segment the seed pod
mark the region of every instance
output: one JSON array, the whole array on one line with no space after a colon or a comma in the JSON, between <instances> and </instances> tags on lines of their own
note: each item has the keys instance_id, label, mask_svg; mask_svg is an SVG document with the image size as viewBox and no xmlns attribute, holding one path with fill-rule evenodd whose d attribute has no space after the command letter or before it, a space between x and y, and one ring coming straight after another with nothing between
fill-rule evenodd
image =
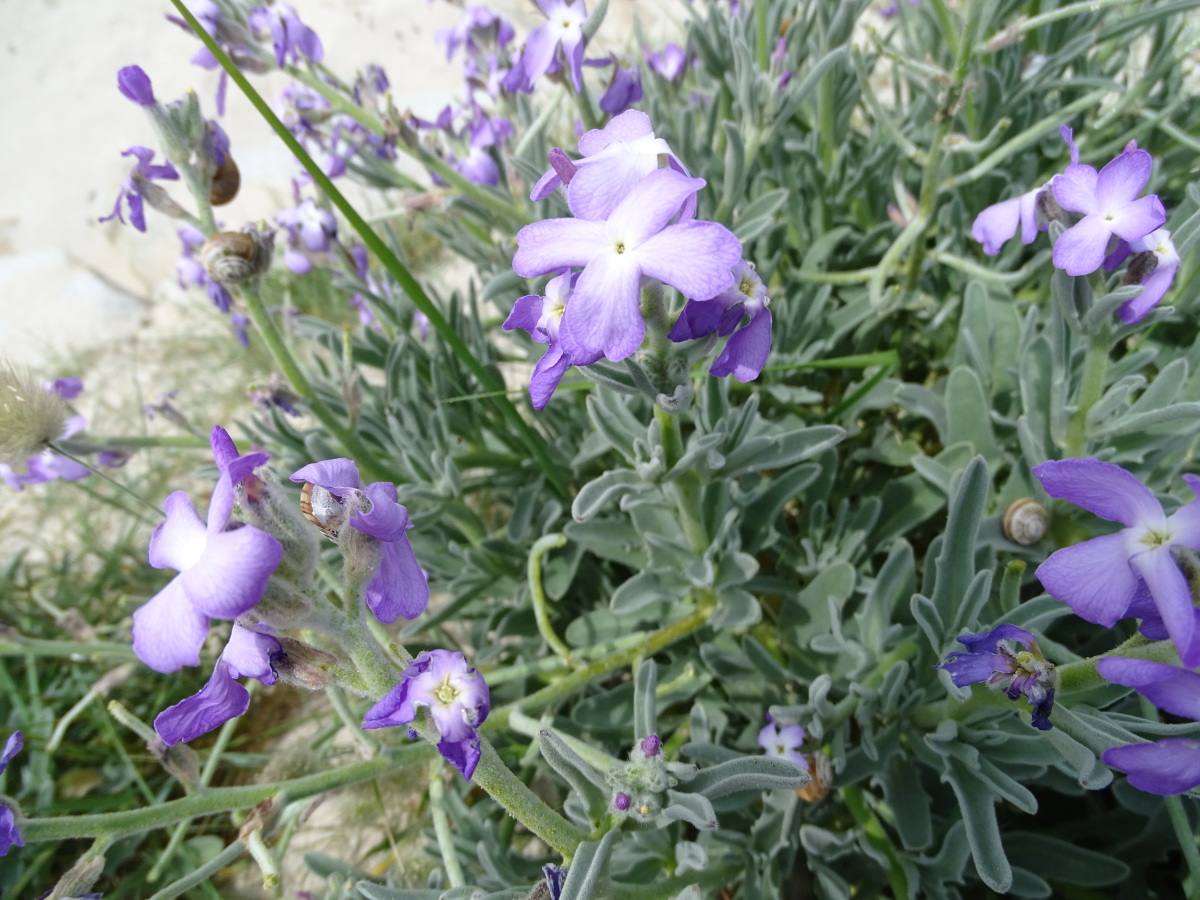
<instances>
[{"instance_id":1,"label":"seed pod","mask_svg":"<svg viewBox=\"0 0 1200 900\"><path fill-rule=\"evenodd\" d=\"M236 163L230 154L226 153L224 163L218 167L214 174L210 190L210 201L213 206L225 205L235 199L240 187L240 173Z\"/></svg>"},{"instance_id":2,"label":"seed pod","mask_svg":"<svg viewBox=\"0 0 1200 900\"><path fill-rule=\"evenodd\" d=\"M1015 543L1025 546L1034 546L1044 537L1049 519L1048 513L1042 505L1032 498L1021 498L1012 502L1005 511L1002 520L1002 529L1006 538Z\"/></svg>"},{"instance_id":3,"label":"seed pod","mask_svg":"<svg viewBox=\"0 0 1200 900\"><path fill-rule=\"evenodd\" d=\"M242 232L219 232L208 239L198 252L198 259L208 275L218 282L224 284L238 284L260 276L269 268L273 242L271 233L264 235L252 226L247 226Z\"/></svg>"}]
</instances>

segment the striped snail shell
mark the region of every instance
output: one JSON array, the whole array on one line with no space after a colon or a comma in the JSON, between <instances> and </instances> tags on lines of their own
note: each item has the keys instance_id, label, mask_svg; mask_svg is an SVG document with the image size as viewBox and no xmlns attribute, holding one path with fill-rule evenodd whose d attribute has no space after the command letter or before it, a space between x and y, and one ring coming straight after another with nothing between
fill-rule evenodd
<instances>
[{"instance_id":1,"label":"striped snail shell","mask_svg":"<svg viewBox=\"0 0 1200 900\"><path fill-rule=\"evenodd\" d=\"M1043 506L1032 498L1021 498L1012 502L1004 512L1002 520L1002 529L1006 538L1015 543L1025 546L1036 545L1045 535L1050 515Z\"/></svg>"},{"instance_id":2,"label":"striped snail shell","mask_svg":"<svg viewBox=\"0 0 1200 900\"><path fill-rule=\"evenodd\" d=\"M225 205L235 199L240 187L240 175L238 167L231 154L226 151L225 160L215 171L210 190L210 202L215 206Z\"/></svg>"},{"instance_id":3,"label":"striped snail shell","mask_svg":"<svg viewBox=\"0 0 1200 900\"><path fill-rule=\"evenodd\" d=\"M219 232L208 239L201 247L197 257L207 274L221 284L237 284L262 275L269 268L272 249L271 235L263 236L252 226L248 226L241 232Z\"/></svg>"}]
</instances>

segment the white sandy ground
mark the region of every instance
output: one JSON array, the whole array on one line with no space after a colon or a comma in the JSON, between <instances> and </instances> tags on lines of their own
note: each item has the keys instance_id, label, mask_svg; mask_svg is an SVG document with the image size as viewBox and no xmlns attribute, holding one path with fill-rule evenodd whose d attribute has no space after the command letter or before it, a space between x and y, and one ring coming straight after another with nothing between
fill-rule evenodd
<instances>
[{"instance_id":1,"label":"white sandy ground","mask_svg":"<svg viewBox=\"0 0 1200 900\"><path fill-rule=\"evenodd\" d=\"M163 19L172 8L167 0L0 0L0 354L47 377L81 373L87 386L79 407L107 432L139 433L146 425L113 417L162 391L181 388L180 405L203 409L209 394L208 415L245 415L244 408L213 410L210 405L241 396L242 371L206 372L205 354L233 337L200 291L181 291L175 283L176 223L148 208L148 233L97 218L108 214L131 161L119 153L133 144L154 145L144 113L115 88L118 68L137 63L149 74L160 102L175 99L195 88L207 115L213 116L217 75L189 64L199 42ZM449 64L432 34L458 20L458 10L438 0L290 0L323 40L328 65L345 77L372 61L387 69L397 107L431 117L459 93L461 57ZM288 153L233 86L223 123L243 177L238 199L218 213L232 229L290 206L290 180L297 170ZM376 794L363 788L326 797L306 818L284 863L286 891L319 890L322 882L304 868L301 853L312 849L350 861L387 842ZM44 485L17 494L0 483L0 561L33 547L31 558L44 558L37 545L53 546L72 525L68 509L30 521L32 491L74 501L69 485ZM683 19L680 0L614 0L599 44L623 50L633 43L632 17L639 15L650 34L679 33L671 24ZM530 0L486 0L514 21L519 40L543 19ZM131 479L177 464L167 451L139 453L123 473ZM405 827L412 796L394 785L384 788L392 829ZM399 868L415 874L429 865L411 837L399 847ZM278 76L255 76L256 87L271 100L286 81ZM251 872L227 897L262 897ZM283 753L299 753L308 738L301 727ZM163 359L164 347L183 347L193 359ZM337 743L352 758L358 749L346 730ZM100 534L124 521L100 518L92 524ZM387 853L373 855L370 865L388 866ZM200 495L207 485L172 483ZM158 419L152 425L155 433L176 433Z\"/></svg>"}]
</instances>

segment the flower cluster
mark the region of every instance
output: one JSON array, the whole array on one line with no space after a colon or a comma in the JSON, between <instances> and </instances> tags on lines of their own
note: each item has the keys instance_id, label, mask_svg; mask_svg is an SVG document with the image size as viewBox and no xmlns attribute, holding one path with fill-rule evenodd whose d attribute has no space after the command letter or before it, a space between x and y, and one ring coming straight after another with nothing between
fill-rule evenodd
<instances>
[{"instance_id":1,"label":"flower cluster","mask_svg":"<svg viewBox=\"0 0 1200 900\"><path fill-rule=\"evenodd\" d=\"M705 182L692 177L664 140L655 136L648 115L629 109L600 129L587 132L579 140L580 159L572 160L558 148L550 152L551 167L534 186L530 199L540 200L561 188L574 218L548 219L521 229L512 268L523 277L555 274L542 299L530 294L518 300L504 327L523 328L548 347L530 385L535 407L543 407L567 368L591 364L603 357L617 362L634 354L644 340L643 289L661 283L675 287L689 302L670 336L675 342L714 335L732 336L712 374L733 374L743 381L758 375L769 351L771 320L762 283L741 258L741 243L721 224L695 220L696 195ZM750 324L737 331L746 313Z\"/></svg>"},{"instance_id":2,"label":"flower cluster","mask_svg":"<svg viewBox=\"0 0 1200 900\"><path fill-rule=\"evenodd\" d=\"M786 760L808 771L810 767L803 750L803 746L807 737L806 731L802 726L795 724L781 725L775 721L769 711L766 716L767 723L759 732L756 740L766 755Z\"/></svg>"},{"instance_id":3,"label":"flower cluster","mask_svg":"<svg viewBox=\"0 0 1200 900\"><path fill-rule=\"evenodd\" d=\"M967 648L967 652L953 652L936 665L949 674L954 685L960 687L982 682L990 687L1003 689L1006 696L1013 701L1025 695L1031 707L1031 725L1040 730L1049 730L1052 726L1049 719L1053 706L1056 680L1054 666L1045 660L1033 634L1013 624L1003 624L985 633L960 635L958 641ZM1010 642L1019 642L1025 649L1015 653L1009 646Z\"/></svg>"},{"instance_id":4,"label":"flower cluster","mask_svg":"<svg viewBox=\"0 0 1200 900\"><path fill-rule=\"evenodd\" d=\"M1099 170L1081 163L1071 129L1064 125L1059 130L1070 151L1071 165L1038 188L986 208L977 216L972 229L973 237L984 245L984 252L994 256L1020 229L1022 242L1029 245L1054 220L1066 228L1054 243L1053 264L1072 276L1088 275L1102 268L1112 272L1128 259L1124 283L1142 285L1142 292L1122 305L1118 312L1121 322L1131 324L1141 320L1160 302L1172 283L1180 262L1168 232L1161 228L1167 217L1162 203L1156 195L1139 196L1151 176L1153 161L1150 154L1131 141L1119 155Z\"/></svg>"}]
</instances>

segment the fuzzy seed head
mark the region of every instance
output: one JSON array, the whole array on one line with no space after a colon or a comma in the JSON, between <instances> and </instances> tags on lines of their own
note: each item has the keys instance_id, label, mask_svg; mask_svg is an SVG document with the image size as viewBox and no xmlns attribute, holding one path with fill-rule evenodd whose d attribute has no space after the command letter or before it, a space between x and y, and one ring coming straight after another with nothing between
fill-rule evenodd
<instances>
[{"instance_id":1,"label":"fuzzy seed head","mask_svg":"<svg viewBox=\"0 0 1200 900\"><path fill-rule=\"evenodd\" d=\"M40 380L34 378L27 372L19 371L6 361L0 361L0 462L9 465L15 471L24 472L28 459L44 450L53 441L62 436L69 413L64 401L55 393L44 389Z\"/></svg>"}]
</instances>

